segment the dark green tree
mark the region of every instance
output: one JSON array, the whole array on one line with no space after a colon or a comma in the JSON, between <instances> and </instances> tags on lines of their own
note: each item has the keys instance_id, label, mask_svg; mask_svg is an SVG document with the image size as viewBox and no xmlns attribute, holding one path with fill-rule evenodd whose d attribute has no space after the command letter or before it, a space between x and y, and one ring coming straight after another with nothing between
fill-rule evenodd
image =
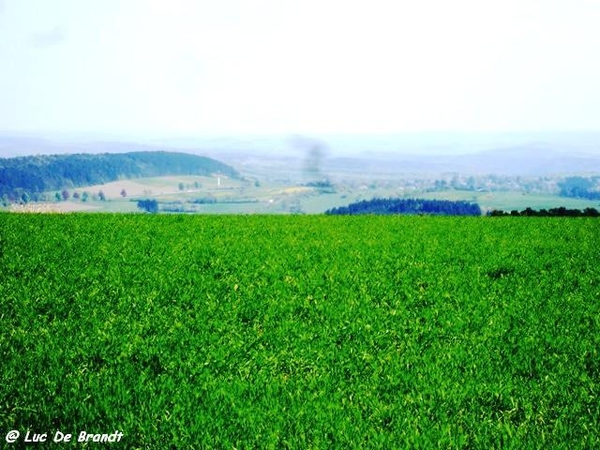
<instances>
[{"instance_id":1,"label":"dark green tree","mask_svg":"<svg viewBox=\"0 0 600 450\"><path fill-rule=\"evenodd\" d=\"M158 211L158 203L156 199L147 199L145 200L139 200L137 203L138 208L150 213L157 213Z\"/></svg>"}]
</instances>

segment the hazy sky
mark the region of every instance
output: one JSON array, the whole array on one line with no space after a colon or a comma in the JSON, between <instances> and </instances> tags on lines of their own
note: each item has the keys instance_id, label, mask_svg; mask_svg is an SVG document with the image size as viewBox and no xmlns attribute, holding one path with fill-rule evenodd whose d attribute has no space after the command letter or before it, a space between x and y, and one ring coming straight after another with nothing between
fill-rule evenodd
<instances>
[{"instance_id":1,"label":"hazy sky","mask_svg":"<svg viewBox=\"0 0 600 450\"><path fill-rule=\"evenodd\" d=\"M131 134L300 133L379 133L415 131L509 131L600 130L600 1L570 0L450 0L343 0L97 0L0 0L0 131L30 131L97 132Z\"/></svg>"}]
</instances>

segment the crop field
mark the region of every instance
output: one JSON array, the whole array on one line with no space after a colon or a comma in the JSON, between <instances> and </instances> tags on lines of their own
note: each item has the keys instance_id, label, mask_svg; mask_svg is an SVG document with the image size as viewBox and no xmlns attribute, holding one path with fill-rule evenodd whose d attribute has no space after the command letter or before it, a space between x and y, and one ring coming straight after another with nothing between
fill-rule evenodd
<instances>
[{"instance_id":1,"label":"crop field","mask_svg":"<svg viewBox=\"0 0 600 450\"><path fill-rule=\"evenodd\" d=\"M0 213L0 442L8 448L23 448L27 437L47 435L47 439L31 448L237 448L520 448L600 448L600 222L596 219L393 216L278 216L98 214L14 214ZM122 432L122 439L113 443L77 442L83 431L85 436ZM74 435L70 443L52 442L58 433Z\"/></svg>"}]
</instances>

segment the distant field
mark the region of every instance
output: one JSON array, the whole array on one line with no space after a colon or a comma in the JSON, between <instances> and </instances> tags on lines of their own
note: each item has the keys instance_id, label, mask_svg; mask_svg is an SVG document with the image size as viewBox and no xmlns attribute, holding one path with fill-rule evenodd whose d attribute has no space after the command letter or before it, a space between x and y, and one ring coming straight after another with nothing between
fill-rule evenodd
<instances>
[{"instance_id":1,"label":"distant field","mask_svg":"<svg viewBox=\"0 0 600 450\"><path fill-rule=\"evenodd\" d=\"M41 432L123 432L123 441L116 448L600 448L600 286L599 221L592 219L527 218L265 216L114 215L100 214L40 215L0 214L0 357L0 431Z\"/></svg>"},{"instance_id":2,"label":"distant field","mask_svg":"<svg viewBox=\"0 0 600 450\"><path fill-rule=\"evenodd\" d=\"M68 201L32 203L26 207L12 206L12 210L67 212L79 211L98 212L132 212L139 211L135 203L140 199L155 199L163 206L178 201L188 209L195 209L200 213L248 214L253 213L284 213L298 211L293 207L299 204L300 199L318 195L313 188L276 181L255 185L253 180L243 180L224 177L180 176L164 177L142 178L131 180L123 180L68 190L70 197ZM214 199L214 204L207 203L200 206L193 206L196 199ZM105 201L99 201L98 192L104 193ZM85 192L89 195L87 201L81 201ZM80 196L79 201L73 198L74 193ZM53 197L55 192L47 192L48 197ZM310 212L322 212L326 209Z\"/></svg>"},{"instance_id":3,"label":"distant field","mask_svg":"<svg viewBox=\"0 0 600 450\"><path fill-rule=\"evenodd\" d=\"M169 176L167 177L159 177L122 180L99 185L74 189L81 194L86 191L92 193L96 193L101 190L105 194L107 199L117 200L122 198L123 189L128 197L156 196L160 197L164 196L183 195L189 192L196 192L209 189L214 189L218 187L216 177L190 176ZM238 187L241 183L237 180L231 180L223 176L220 184L223 188L230 187ZM179 189L179 183L183 183L184 187L183 191Z\"/></svg>"},{"instance_id":4,"label":"distant field","mask_svg":"<svg viewBox=\"0 0 600 450\"><path fill-rule=\"evenodd\" d=\"M11 210L21 210L65 212L77 211L100 212L138 212L136 202L140 199L155 199L168 210L169 204L179 203L189 212L217 214L266 214L297 213L320 214L329 209L376 197L406 197L447 200L464 200L478 203L484 212L492 209L513 210L523 210L528 207L535 209L563 207L580 209L591 208L600 209L600 202L545 194L526 194L519 192L486 192L455 190L432 192L383 186L371 187L354 183L335 183L333 189L324 191L305 185L299 180L277 180L262 173L259 178L231 179L226 177L178 176L146 178L120 181L68 190L71 197L65 202L32 203L24 207L11 205ZM193 204L199 199L212 199L216 203ZM101 190L107 201L100 201L97 196ZM80 200L85 193L89 194L86 202ZM54 198L55 192L47 192L48 197ZM74 192L81 198L73 199Z\"/></svg>"},{"instance_id":5,"label":"distant field","mask_svg":"<svg viewBox=\"0 0 600 450\"><path fill-rule=\"evenodd\" d=\"M418 196L424 198L455 200L465 200L477 202L486 210L493 209L501 209L506 211L517 210L523 210L529 207L536 210L554 208L562 206L567 208L578 209L593 208L600 209L600 202L590 200L561 197L557 195L537 194L526 194L518 192L479 192L457 191L450 191L446 192L424 193Z\"/></svg>"}]
</instances>

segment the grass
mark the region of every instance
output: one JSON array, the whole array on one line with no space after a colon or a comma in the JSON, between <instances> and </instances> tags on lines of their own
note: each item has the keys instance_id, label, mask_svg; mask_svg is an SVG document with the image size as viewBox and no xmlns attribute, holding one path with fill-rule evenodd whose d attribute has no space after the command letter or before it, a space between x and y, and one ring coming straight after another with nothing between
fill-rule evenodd
<instances>
[{"instance_id":1,"label":"grass","mask_svg":"<svg viewBox=\"0 0 600 450\"><path fill-rule=\"evenodd\" d=\"M600 401L600 264L597 243L600 234L597 219L526 218L260 216L38 215L0 214L0 358L0 431L65 432L124 433L121 448L593 448L600 446Z\"/></svg>"}]
</instances>

